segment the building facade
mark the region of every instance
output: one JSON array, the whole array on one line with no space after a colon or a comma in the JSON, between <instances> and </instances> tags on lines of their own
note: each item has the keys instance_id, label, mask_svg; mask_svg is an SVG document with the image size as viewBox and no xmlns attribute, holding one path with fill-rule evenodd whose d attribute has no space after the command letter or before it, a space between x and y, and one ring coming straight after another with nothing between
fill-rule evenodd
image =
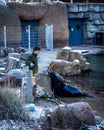
<instances>
[{"instance_id":1,"label":"building facade","mask_svg":"<svg viewBox=\"0 0 104 130\"><path fill-rule=\"evenodd\" d=\"M7 40L6 42L11 44L17 44L17 43L21 45L23 44L22 41L25 41L24 44L28 41L27 36L28 31L27 30L27 26L29 25L32 27L32 32L30 33L33 37L33 38L30 35L30 40L34 38L33 44L37 43L38 41L42 42L45 41L44 39L40 40L39 39L41 33L36 31L37 27L43 27L47 24L48 25L52 25L53 27L53 46L56 47L63 47L67 45L71 46L86 45L90 45L94 44L99 45L104 45L104 5L103 1L99 0L103 3L95 3L98 1L94 0L93 0L93 4L91 0L84 0L86 1L78 0L73 0L69 1L63 1L65 2L55 1L50 3L32 2L28 3L24 2L10 2L2 4L0 4L0 43L4 44L5 41L3 32L4 30L4 26L8 27L12 27L12 28L6 30L9 32L6 36ZM35 40L33 35L37 35ZM44 31L40 31L44 33L41 34L45 34ZM19 28L15 28L15 27L19 27ZM33 30L34 26L35 30Z\"/></svg>"},{"instance_id":2,"label":"building facade","mask_svg":"<svg viewBox=\"0 0 104 130\"><path fill-rule=\"evenodd\" d=\"M73 45L90 44L104 45L104 4L100 3L73 3L71 4L67 4L68 13L68 17L69 33L69 45Z\"/></svg>"}]
</instances>

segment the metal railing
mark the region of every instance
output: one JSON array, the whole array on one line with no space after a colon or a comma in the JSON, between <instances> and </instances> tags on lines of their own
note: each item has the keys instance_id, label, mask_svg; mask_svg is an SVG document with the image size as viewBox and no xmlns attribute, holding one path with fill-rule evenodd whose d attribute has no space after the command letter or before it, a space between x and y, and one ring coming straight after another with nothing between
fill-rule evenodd
<instances>
[{"instance_id":1,"label":"metal railing","mask_svg":"<svg viewBox=\"0 0 104 130\"><path fill-rule=\"evenodd\" d=\"M6 48L9 47L21 47L28 48L28 50L29 50L35 46L40 46L41 48L45 48L49 50L53 50L53 25L49 26L49 25L42 26L38 26L34 27L29 25L25 27L9 27L3 26L5 27L0 27L0 46L2 46Z\"/></svg>"}]
</instances>

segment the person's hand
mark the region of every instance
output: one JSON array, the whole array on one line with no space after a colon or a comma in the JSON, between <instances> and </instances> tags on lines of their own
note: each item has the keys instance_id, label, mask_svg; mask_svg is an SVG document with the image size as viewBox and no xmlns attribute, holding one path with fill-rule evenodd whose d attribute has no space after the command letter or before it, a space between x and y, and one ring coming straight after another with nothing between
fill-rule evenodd
<instances>
[{"instance_id":1,"label":"person's hand","mask_svg":"<svg viewBox=\"0 0 104 130\"><path fill-rule=\"evenodd\" d=\"M32 63L30 63L30 67L33 67L35 65Z\"/></svg>"}]
</instances>

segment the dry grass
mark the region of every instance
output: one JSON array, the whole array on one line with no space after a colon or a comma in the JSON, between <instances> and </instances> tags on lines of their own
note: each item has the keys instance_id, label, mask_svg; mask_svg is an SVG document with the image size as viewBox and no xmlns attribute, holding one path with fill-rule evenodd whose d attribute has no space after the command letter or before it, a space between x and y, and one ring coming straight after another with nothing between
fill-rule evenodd
<instances>
[{"instance_id":1,"label":"dry grass","mask_svg":"<svg viewBox=\"0 0 104 130\"><path fill-rule=\"evenodd\" d=\"M22 120L20 119L25 120L26 116L26 114L25 114L21 100L19 99L15 93L12 93L14 92L9 89L11 88L0 87L0 117L1 121L3 119L15 119Z\"/></svg>"}]
</instances>

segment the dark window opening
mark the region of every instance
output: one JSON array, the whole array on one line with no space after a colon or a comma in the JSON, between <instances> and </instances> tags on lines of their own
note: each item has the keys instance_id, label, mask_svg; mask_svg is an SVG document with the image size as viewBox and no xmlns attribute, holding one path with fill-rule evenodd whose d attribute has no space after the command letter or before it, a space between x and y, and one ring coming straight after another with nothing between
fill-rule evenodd
<instances>
[{"instance_id":1,"label":"dark window opening","mask_svg":"<svg viewBox=\"0 0 104 130\"><path fill-rule=\"evenodd\" d=\"M80 30L80 25L77 25L76 28L78 30Z\"/></svg>"}]
</instances>

